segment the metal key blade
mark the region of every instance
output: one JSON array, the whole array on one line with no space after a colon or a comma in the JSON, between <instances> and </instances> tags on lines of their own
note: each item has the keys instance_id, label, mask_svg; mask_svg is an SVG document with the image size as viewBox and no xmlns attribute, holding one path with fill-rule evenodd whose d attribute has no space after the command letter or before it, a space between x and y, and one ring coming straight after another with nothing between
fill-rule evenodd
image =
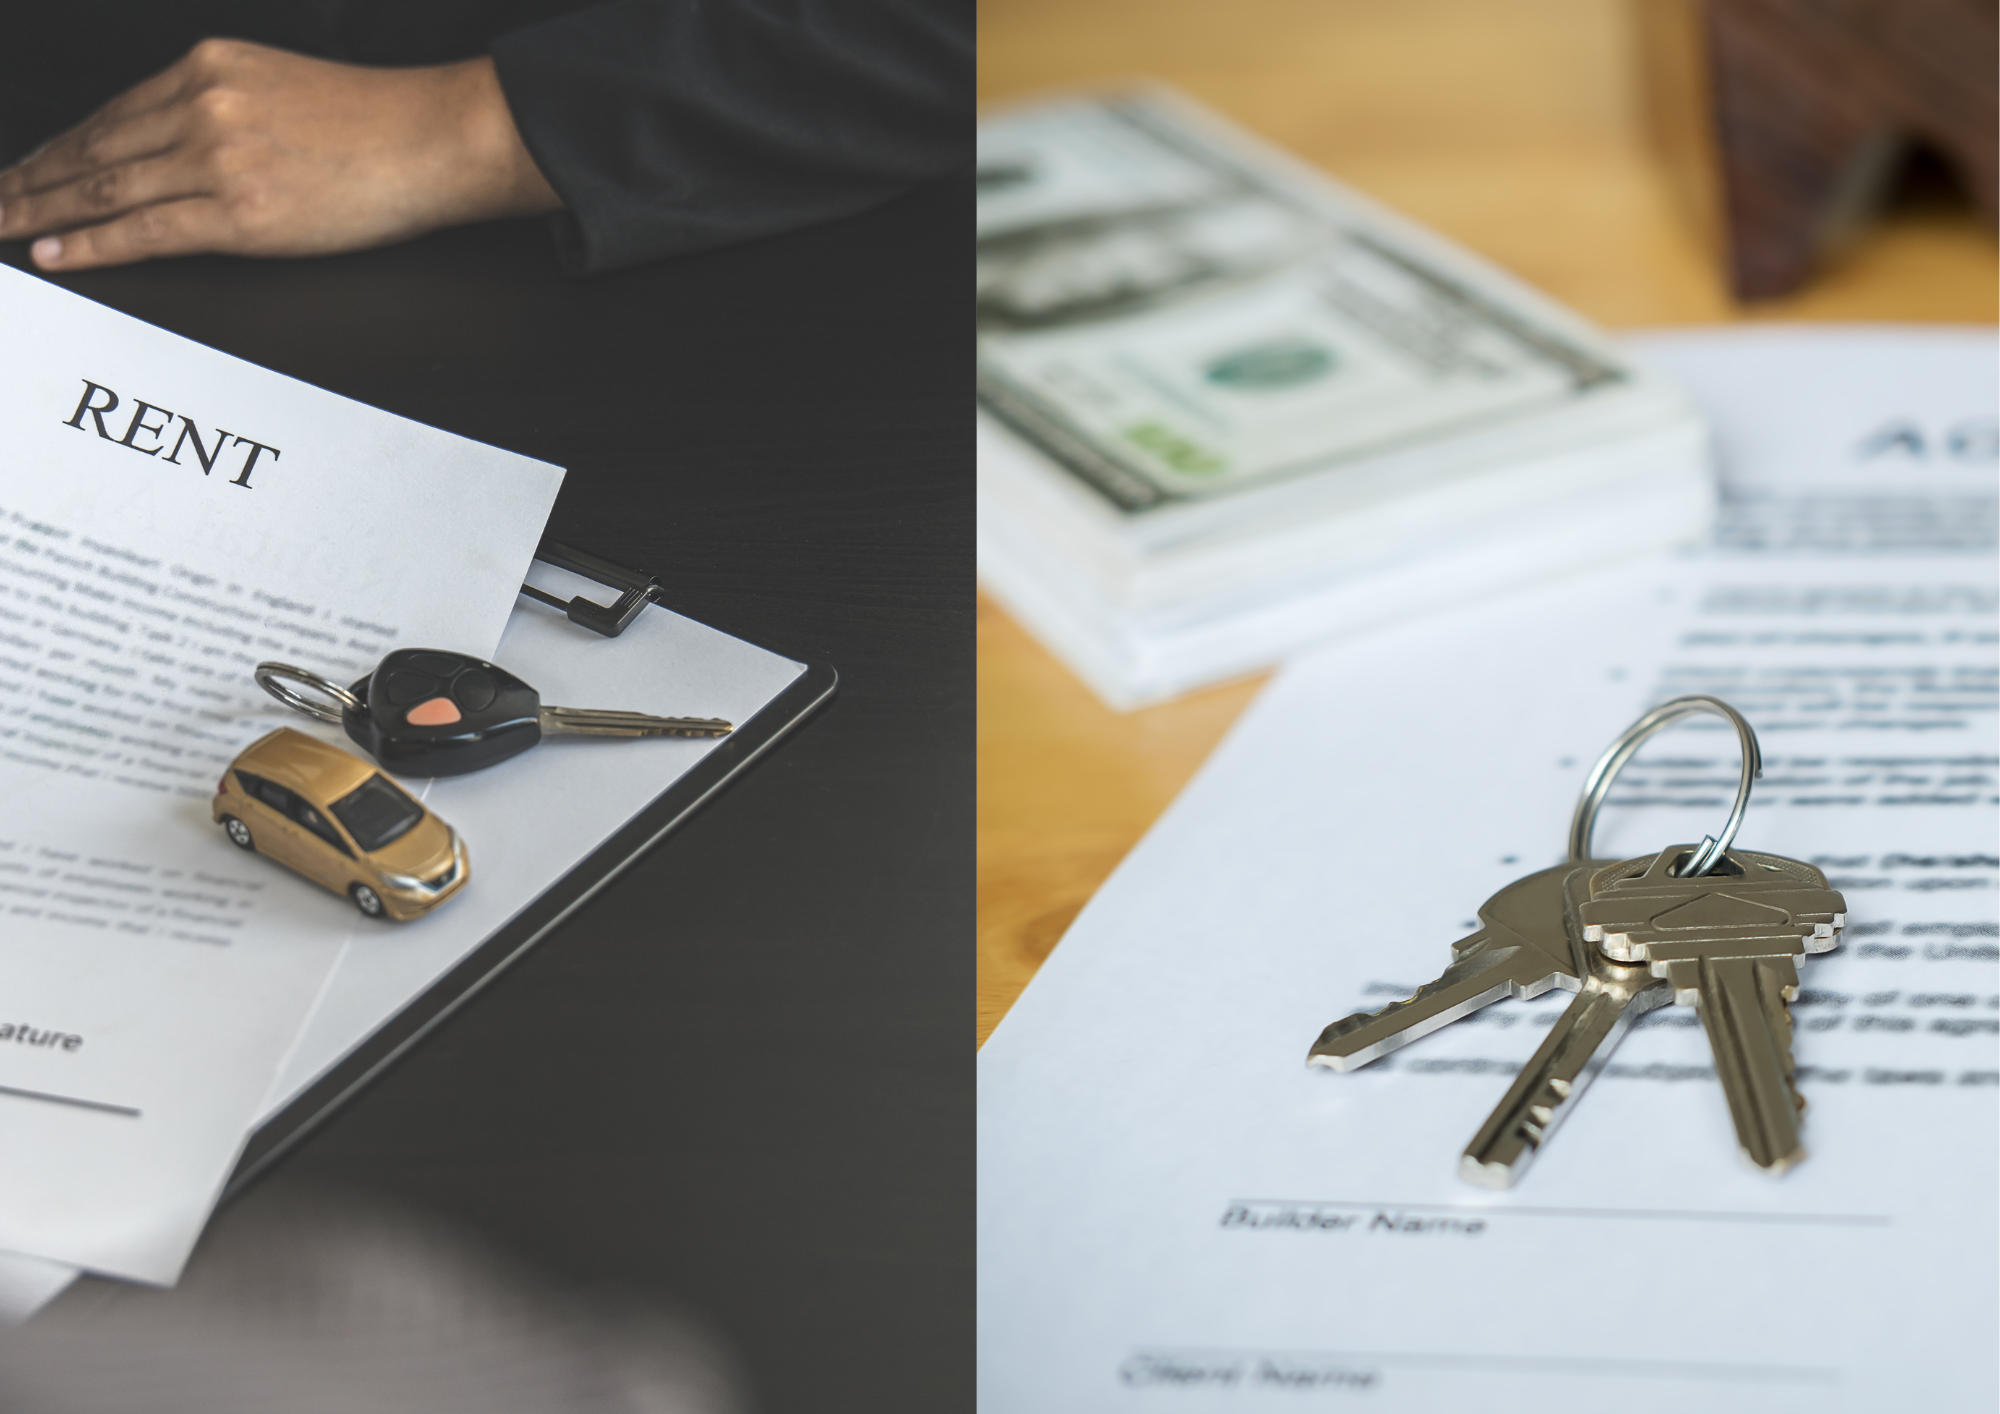
<instances>
[{"instance_id":1,"label":"metal key blade","mask_svg":"<svg viewBox=\"0 0 2000 1414\"><path fill-rule=\"evenodd\" d=\"M1694 991L1741 1149L1751 1163L1776 1175L1807 1157L1799 1129L1806 1103L1796 1090L1789 1002L1797 993L1799 981L1795 960L1791 956L1694 959L1667 963L1667 975L1676 992Z\"/></svg>"},{"instance_id":2,"label":"metal key blade","mask_svg":"<svg viewBox=\"0 0 2000 1414\"><path fill-rule=\"evenodd\" d=\"M579 709L544 705L538 710L542 735L570 734L623 737L663 736L697 738L714 738L729 735L734 725L726 719L667 717L628 711Z\"/></svg>"},{"instance_id":3,"label":"metal key blade","mask_svg":"<svg viewBox=\"0 0 2000 1414\"><path fill-rule=\"evenodd\" d=\"M1410 998L1392 1002L1377 1012L1356 1014L1327 1026L1309 1052L1308 1062L1344 1072L1366 1064L1395 1049L1512 993L1513 950L1479 952L1450 965L1439 978L1419 988Z\"/></svg>"},{"instance_id":4,"label":"metal key blade","mask_svg":"<svg viewBox=\"0 0 2000 1414\"><path fill-rule=\"evenodd\" d=\"M1775 1176L1807 1157L1799 1133L1804 1103L1796 1090L1789 1002L1798 992L1797 958L1834 947L1845 921L1845 902L1815 867L1779 856L1732 851L1706 876L1688 879L1673 871L1692 852L1678 845L1651 859L1632 860L1597 872L1590 881L1590 899L1576 908L1584 940L1612 960L1641 963L1671 985L1674 1002L1698 1008L1742 1151L1753 1164Z\"/></svg>"},{"instance_id":5,"label":"metal key blade","mask_svg":"<svg viewBox=\"0 0 2000 1414\"><path fill-rule=\"evenodd\" d=\"M1525 877L1500 891L1479 910L1484 928L1453 945L1454 961L1437 980L1373 1013L1358 1013L1327 1026L1309 1052L1308 1064L1350 1071L1506 996L1532 998L1557 985L1573 991L1581 986L1588 965L1573 945L1563 921L1563 882L1575 867L1566 864Z\"/></svg>"},{"instance_id":6,"label":"metal key blade","mask_svg":"<svg viewBox=\"0 0 2000 1414\"><path fill-rule=\"evenodd\" d=\"M1459 1174L1467 1183L1503 1190L1519 1180L1541 1148L1610 1058L1636 1019L1671 1000L1670 986L1644 968L1605 961L1598 965L1464 1152Z\"/></svg>"}]
</instances>

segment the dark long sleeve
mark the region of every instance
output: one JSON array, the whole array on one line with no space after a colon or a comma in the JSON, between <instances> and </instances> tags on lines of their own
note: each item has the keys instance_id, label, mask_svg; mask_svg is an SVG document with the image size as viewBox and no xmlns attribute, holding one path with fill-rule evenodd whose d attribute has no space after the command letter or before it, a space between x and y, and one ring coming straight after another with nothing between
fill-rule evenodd
<instances>
[{"instance_id":1,"label":"dark long sleeve","mask_svg":"<svg viewBox=\"0 0 2000 1414\"><path fill-rule=\"evenodd\" d=\"M970 162L972 156L974 16L971 0L615 0L503 35L492 47L498 74L524 143L568 209L555 219L559 252L572 273L595 273L767 235L857 212Z\"/></svg>"}]
</instances>

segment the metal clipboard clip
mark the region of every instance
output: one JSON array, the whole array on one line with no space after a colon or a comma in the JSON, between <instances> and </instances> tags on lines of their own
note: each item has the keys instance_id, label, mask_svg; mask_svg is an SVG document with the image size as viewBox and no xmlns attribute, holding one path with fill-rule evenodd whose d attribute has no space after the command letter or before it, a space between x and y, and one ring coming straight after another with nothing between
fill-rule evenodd
<instances>
[{"instance_id":1,"label":"metal clipboard clip","mask_svg":"<svg viewBox=\"0 0 2000 1414\"><path fill-rule=\"evenodd\" d=\"M653 602L660 587L655 576L645 575L545 536L536 549L535 559L621 591L618 598L607 606L579 596L566 601L524 582L521 594L565 612L570 621L610 639L619 636L647 603Z\"/></svg>"}]
</instances>

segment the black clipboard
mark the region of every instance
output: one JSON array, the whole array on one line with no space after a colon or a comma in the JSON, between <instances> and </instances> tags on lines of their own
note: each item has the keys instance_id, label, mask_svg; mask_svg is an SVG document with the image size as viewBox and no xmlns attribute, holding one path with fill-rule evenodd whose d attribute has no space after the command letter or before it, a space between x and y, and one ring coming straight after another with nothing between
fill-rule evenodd
<instances>
[{"instance_id":1,"label":"black clipboard","mask_svg":"<svg viewBox=\"0 0 2000 1414\"><path fill-rule=\"evenodd\" d=\"M378 1028L366 1040L253 1131L225 1185L221 1202L235 1196L582 906L605 885L693 815L834 695L839 677L831 666L808 664L799 676L590 854ZM524 585L527 596L564 610L575 623L607 637L616 637L647 603L659 600L657 581L547 540L536 557L622 590L614 606L594 606L581 598L564 603Z\"/></svg>"}]
</instances>

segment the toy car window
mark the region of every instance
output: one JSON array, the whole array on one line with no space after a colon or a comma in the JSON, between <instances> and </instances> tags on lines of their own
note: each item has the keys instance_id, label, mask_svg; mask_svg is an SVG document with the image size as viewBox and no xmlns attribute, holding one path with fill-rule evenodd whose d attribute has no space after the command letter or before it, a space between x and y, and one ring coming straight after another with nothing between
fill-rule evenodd
<instances>
[{"instance_id":1,"label":"toy car window","mask_svg":"<svg viewBox=\"0 0 2000 1414\"><path fill-rule=\"evenodd\" d=\"M351 855L352 851L336 829L317 810L295 797L296 805L293 817L305 828L346 855Z\"/></svg>"},{"instance_id":2,"label":"toy car window","mask_svg":"<svg viewBox=\"0 0 2000 1414\"><path fill-rule=\"evenodd\" d=\"M332 804L331 810L363 851L372 853L404 835L423 818L423 808L378 773L372 776L353 792Z\"/></svg>"},{"instance_id":3,"label":"toy car window","mask_svg":"<svg viewBox=\"0 0 2000 1414\"><path fill-rule=\"evenodd\" d=\"M267 804L288 815L292 813L295 798L292 792L273 782L259 778L256 782L256 794Z\"/></svg>"}]
</instances>

